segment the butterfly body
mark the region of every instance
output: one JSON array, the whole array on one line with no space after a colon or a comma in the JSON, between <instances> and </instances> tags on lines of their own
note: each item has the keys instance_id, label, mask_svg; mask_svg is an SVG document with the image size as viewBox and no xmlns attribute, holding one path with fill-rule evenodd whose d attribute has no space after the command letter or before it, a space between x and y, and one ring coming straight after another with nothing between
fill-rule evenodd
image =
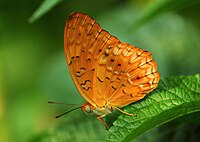
<instances>
[{"instance_id":1,"label":"butterfly body","mask_svg":"<svg viewBox=\"0 0 200 142\"><path fill-rule=\"evenodd\" d=\"M84 104L83 104L81 108L82 108L83 111L89 114L94 114L98 116L107 115L113 112L113 110L112 106L108 105L106 105L100 108L99 107L95 107L90 104L88 102Z\"/></svg>"},{"instance_id":2,"label":"butterfly body","mask_svg":"<svg viewBox=\"0 0 200 142\"><path fill-rule=\"evenodd\" d=\"M156 88L159 82L160 76L157 70L157 64L153 61L151 53L126 43L121 42L115 37L111 35L106 31L102 29L96 21L87 15L77 12L70 14L68 21L67 20L64 32L64 49L69 70L74 83L82 96L86 101L88 102L82 105L82 110L88 113L92 113L96 114L98 119L105 125L101 118L108 114L112 113L114 108L126 114L131 115L123 111L119 108L140 100L148 93Z\"/></svg>"}]
</instances>

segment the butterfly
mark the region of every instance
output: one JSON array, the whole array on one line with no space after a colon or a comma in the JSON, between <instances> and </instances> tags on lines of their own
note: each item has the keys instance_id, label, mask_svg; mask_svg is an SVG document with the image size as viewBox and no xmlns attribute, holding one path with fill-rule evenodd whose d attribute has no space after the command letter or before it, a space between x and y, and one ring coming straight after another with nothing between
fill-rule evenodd
<instances>
[{"instance_id":1,"label":"butterfly","mask_svg":"<svg viewBox=\"0 0 200 142\"><path fill-rule=\"evenodd\" d=\"M107 31L102 29L96 21L87 15L79 12L75 12L70 15L66 23L64 31L64 50L70 74L75 85L81 95L87 102L81 106L82 110L87 113L96 115L98 120L104 124L106 128L108 128L107 124L103 121L103 117L113 112L114 109L131 116L134 115L120 109L120 108L137 101L145 97L145 95L153 90L157 87L160 77L157 69L157 65L155 61L153 61L151 53L129 44L122 42L114 36L110 35Z\"/></svg>"}]
</instances>

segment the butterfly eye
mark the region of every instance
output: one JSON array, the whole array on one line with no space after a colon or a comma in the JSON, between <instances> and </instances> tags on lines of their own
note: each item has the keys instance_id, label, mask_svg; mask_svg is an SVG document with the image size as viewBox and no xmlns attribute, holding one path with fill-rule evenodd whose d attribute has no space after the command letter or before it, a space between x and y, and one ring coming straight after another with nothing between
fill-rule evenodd
<instances>
[{"instance_id":1,"label":"butterfly eye","mask_svg":"<svg viewBox=\"0 0 200 142\"><path fill-rule=\"evenodd\" d=\"M90 113L92 113L91 109L89 105L88 104L85 108L85 112Z\"/></svg>"}]
</instances>

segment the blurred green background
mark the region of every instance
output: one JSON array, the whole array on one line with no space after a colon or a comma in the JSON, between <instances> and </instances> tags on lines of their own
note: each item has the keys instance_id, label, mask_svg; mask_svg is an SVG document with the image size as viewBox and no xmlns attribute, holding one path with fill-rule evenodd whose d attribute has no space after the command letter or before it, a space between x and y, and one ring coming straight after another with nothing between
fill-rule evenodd
<instances>
[{"instance_id":1,"label":"blurred green background","mask_svg":"<svg viewBox=\"0 0 200 142\"><path fill-rule=\"evenodd\" d=\"M63 48L63 30L67 19L70 13L77 11L86 13L95 19L103 28L123 41L152 52L153 57L158 64L159 71L162 77L174 75L190 75L200 72L200 8L200 4L199 0L190 1L188 0L179 0L175 1L167 0L86 0L63 0L36 21L32 23L27 22L29 19L42 2L38 0L31 0L11 1L1 0L0 3L0 141L5 142L47 141L56 141L56 137L63 137L63 141L72 139L75 141L88 141L86 129L90 134L89 139L100 141L104 139L106 132L103 125L97 122L96 118L87 116L79 110L71 113L64 117L56 120L54 116L72 108L67 106L59 105L50 105L46 102L53 101L63 102L69 104L76 104L81 105L84 101L77 91L72 82L68 71ZM54 130L58 127L66 133L55 134ZM43 139L46 135L49 139L47 140ZM65 122L65 126L58 125ZM54 135L53 139L50 135Z\"/></svg>"}]
</instances>

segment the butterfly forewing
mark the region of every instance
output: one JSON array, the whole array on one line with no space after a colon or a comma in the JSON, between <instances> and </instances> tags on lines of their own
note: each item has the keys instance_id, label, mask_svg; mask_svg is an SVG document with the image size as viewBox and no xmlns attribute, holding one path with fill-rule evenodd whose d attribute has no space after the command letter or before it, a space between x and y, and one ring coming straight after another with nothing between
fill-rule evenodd
<instances>
[{"instance_id":1,"label":"butterfly forewing","mask_svg":"<svg viewBox=\"0 0 200 142\"><path fill-rule=\"evenodd\" d=\"M66 58L70 72L70 73L75 84L77 88L81 94L87 101L93 105L96 105L96 99L98 95L95 95L98 93L97 89L93 88L94 84L93 79L95 75L96 66L98 58L102 53L104 47L108 42L109 39L112 39L110 34L101 28L93 19L88 16L84 14L78 13L72 13L66 23L64 34L64 46Z\"/></svg>"},{"instance_id":2,"label":"butterfly forewing","mask_svg":"<svg viewBox=\"0 0 200 142\"><path fill-rule=\"evenodd\" d=\"M81 94L88 102L94 106L98 107L102 107L106 104L117 107L124 106L141 99L149 92L156 88L158 84L159 78L159 74L157 70L157 65L152 59L151 53L143 50L137 47L129 45L130 44L120 42L117 38L111 35L106 31L101 28L93 19L86 15L78 12L71 14L66 24L65 30L64 43L65 52L67 61L72 78L77 88Z\"/></svg>"}]
</instances>

